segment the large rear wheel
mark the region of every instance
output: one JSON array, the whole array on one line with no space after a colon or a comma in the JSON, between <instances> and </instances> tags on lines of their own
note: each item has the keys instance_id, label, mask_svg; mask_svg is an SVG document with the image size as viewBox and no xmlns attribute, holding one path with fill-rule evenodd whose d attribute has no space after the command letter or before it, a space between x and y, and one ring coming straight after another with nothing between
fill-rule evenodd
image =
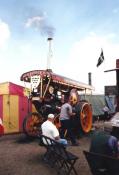
<instances>
[{"instance_id":1,"label":"large rear wheel","mask_svg":"<svg viewBox=\"0 0 119 175\"><path fill-rule=\"evenodd\" d=\"M43 119L42 115L36 112L32 112L34 113L29 113L25 118L23 122L23 130L26 135L31 137L35 137L41 134L41 124L43 123Z\"/></svg>"},{"instance_id":2,"label":"large rear wheel","mask_svg":"<svg viewBox=\"0 0 119 175\"><path fill-rule=\"evenodd\" d=\"M79 130L80 128L83 132L84 133L89 133L92 127L92 110L90 104L87 102L79 102L76 108L77 108L77 112L76 110L79 124Z\"/></svg>"}]
</instances>

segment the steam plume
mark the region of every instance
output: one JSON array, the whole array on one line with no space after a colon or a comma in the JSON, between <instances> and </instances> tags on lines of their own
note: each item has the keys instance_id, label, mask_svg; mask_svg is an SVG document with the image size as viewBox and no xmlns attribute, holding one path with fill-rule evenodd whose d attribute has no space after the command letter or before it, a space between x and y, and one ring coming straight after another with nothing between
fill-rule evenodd
<instances>
[{"instance_id":1,"label":"steam plume","mask_svg":"<svg viewBox=\"0 0 119 175\"><path fill-rule=\"evenodd\" d=\"M25 27L30 28L28 27L33 27L37 30L40 30L41 34L46 35L49 37L53 37L54 35L55 28L53 26L49 25L45 16L35 16L33 17L28 19L25 25Z\"/></svg>"}]
</instances>

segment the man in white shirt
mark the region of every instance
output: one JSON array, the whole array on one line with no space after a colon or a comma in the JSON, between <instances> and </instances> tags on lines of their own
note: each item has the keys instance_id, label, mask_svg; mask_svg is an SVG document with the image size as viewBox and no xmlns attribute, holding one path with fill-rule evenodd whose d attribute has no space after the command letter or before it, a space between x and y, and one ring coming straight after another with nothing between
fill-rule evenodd
<instances>
[{"instance_id":1,"label":"man in white shirt","mask_svg":"<svg viewBox=\"0 0 119 175\"><path fill-rule=\"evenodd\" d=\"M62 139L60 138L58 129L56 127L53 122L54 120L54 114L50 114L49 113L48 118L41 126L43 136L44 135L50 138L55 140L60 143L66 146L67 144L67 140L66 139Z\"/></svg>"}]
</instances>

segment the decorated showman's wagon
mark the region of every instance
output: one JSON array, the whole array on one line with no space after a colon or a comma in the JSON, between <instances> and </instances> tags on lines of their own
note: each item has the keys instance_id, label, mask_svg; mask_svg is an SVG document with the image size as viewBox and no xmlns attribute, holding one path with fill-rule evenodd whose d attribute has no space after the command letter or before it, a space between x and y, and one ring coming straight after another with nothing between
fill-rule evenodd
<instances>
[{"instance_id":1,"label":"decorated showman's wagon","mask_svg":"<svg viewBox=\"0 0 119 175\"><path fill-rule=\"evenodd\" d=\"M77 131L78 131L82 130L85 134L86 133L90 132L92 125L92 111L91 104L90 104L84 99L85 100L80 100L80 96L79 94L83 92L84 96L88 93L92 92L93 88L91 85L85 84L53 73L51 69L46 69L48 70L35 70L24 73L21 76L21 81L23 81L27 83L30 83L31 91L30 89L29 100L35 106L36 112L29 112L26 116L23 122L23 129L25 133L29 136L36 136L41 133L41 125L47 118L47 114L51 113L55 114L55 117L54 122L57 128L60 128L60 124L59 117L61 105L64 103L64 99L65 95L68 95L73 102L73 110L75 110L76 114L74 118L75 122L74 126Z\"/></svg>"}]
</instances>

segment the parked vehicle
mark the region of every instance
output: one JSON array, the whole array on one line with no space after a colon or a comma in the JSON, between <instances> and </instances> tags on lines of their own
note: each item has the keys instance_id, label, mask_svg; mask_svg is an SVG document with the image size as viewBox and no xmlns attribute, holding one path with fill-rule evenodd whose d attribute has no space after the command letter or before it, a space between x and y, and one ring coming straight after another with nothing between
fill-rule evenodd
<instances>
[{"instance_id":1,"label":"parked vehicle","mask_svg":"<svg viewBox=\"0 0 119 175\"><path fill-rule=\"evenodd\" d=\"M55 118L54 122L58 129L59 128L60 128L59 116L60 110L61 105L64 103L64 96L66 95L70 96L71 99L72 97L74 107L73 107L76 112L77 125L77 129L81 129L84 133L86 133L90 132L92 125L92 113L91 104L90 104L84 99L85 100L80 100L79 95L80 92L85 94L87 93L91 93L93 89L93 87L87 84L82 83L56 74L52 72L53 71L49 69L47 70L35 70L27 72L22 74L20 79L25 82L30 83L31 87L29 98L29 99L35 107L37 112L29 112L26 116L23 123L23 129L26 134L30 136L36 136L41 133L41 129L40 127L43 122L47 119L47 114L51 113L55 114Z\"/></svg>"}]
</instances>

